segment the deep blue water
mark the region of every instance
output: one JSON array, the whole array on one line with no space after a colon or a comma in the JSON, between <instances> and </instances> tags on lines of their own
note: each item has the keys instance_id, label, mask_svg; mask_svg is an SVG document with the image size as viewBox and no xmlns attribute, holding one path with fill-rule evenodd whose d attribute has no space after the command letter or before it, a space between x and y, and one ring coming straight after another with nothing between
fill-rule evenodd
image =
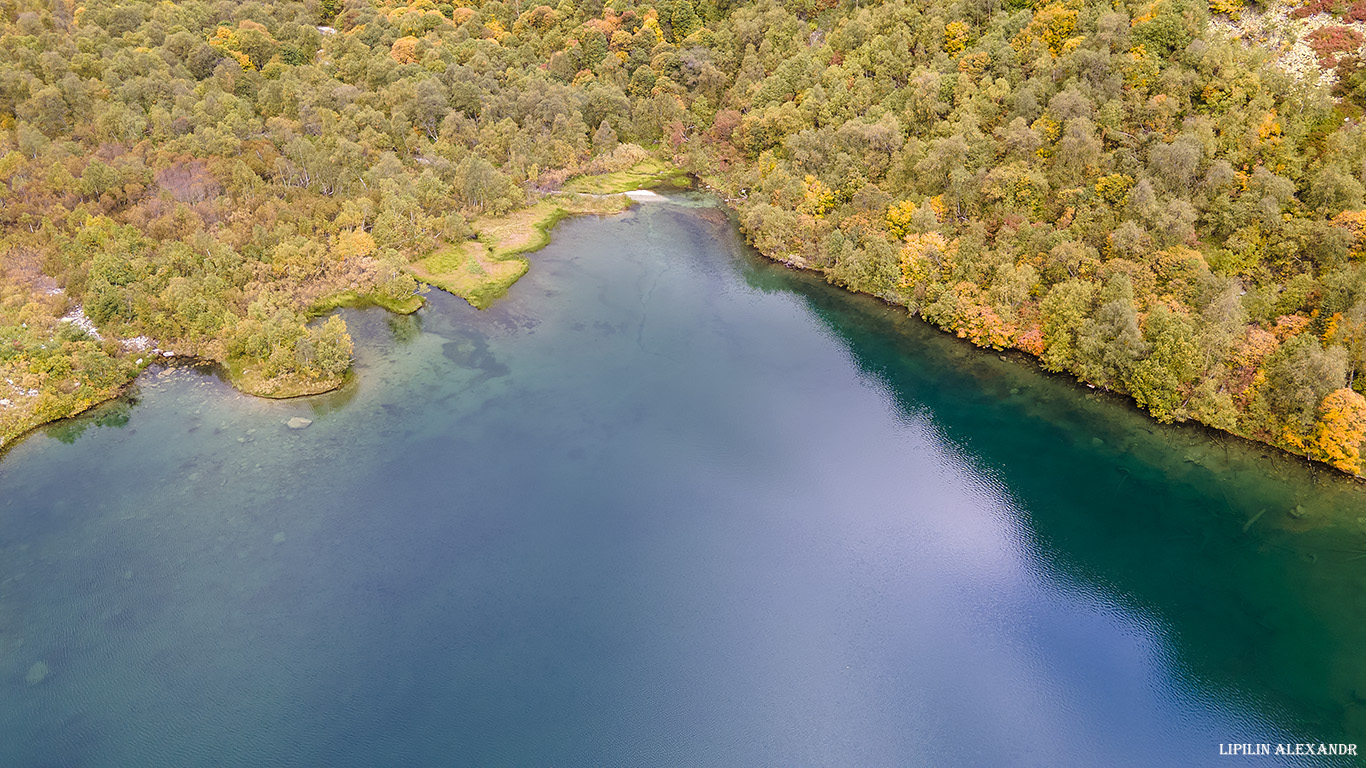
<instances>
[{"instance_id":1,"label":"deep blue water","mask_svg":"<svg viewBox=\"0 0 1366 768\"><path fill-rule=\"evenodd\" d=\"M358 349L357 382L334 395L281 403L245 398L209 375L179 368L145 377L134 399L24 441L0 465L0 766L585 766L610 765L1091 766L1352 764L1353 760L1242 760L1218 755L1221 742L1366 741L1366 495L1351 481L1196 428L1159 427L1120 402L948 338L893 309L755 258L723 214L694 197L609 218L566 221L508 297L483 313L439 292L414 319L347 311ZM296 414L315 420L303 431L284 426Z\"/></svg>"}]
</instances>

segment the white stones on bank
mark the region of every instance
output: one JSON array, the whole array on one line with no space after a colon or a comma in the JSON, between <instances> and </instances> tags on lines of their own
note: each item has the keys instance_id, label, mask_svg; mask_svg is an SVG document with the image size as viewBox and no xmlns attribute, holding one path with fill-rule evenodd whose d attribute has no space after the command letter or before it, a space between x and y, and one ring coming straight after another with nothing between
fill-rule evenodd
<instances>
[{"instance_id":1,"label":"white stones on bank","mask_svg":"<svg viewBox=\"0 0 1366 768\"><path fill-rule=\"evenodd\" d=\"M59 322L69 323L79 328L85 333L98 341L102 341L103 339L93 322L84 312L82 306L77 305L74 310L59 319Z\"/></svg>"},{"instance_id":2,"label":"white stones on bank","mask_svg":"<svg viewBox=\"0 0 1366 768\"><path fill-rule=\"evenodd\" d=\"M16 385L12 379L5 379L12 391L10 397L0 398L0 408L16 407L21 404L15 400L25 401L41 394L38 389L26 388L20 385Z\"/></svg>"},{"instance_id":3,"label":"white stones on bank","mask_svg":"<svg viewBox=\"0 0 1366 768\"><path fill-rule=\"evenodd\" d=\"M628 198L637 202L666 202L667 198L650 190L636 190L623 193Z\"/></svg>"},{"instance_id":4,"label":"white stones on bank","mask_svg":"<svg viewBox=\"0 0 1366 768\"><path fill-rule=\"evenodd\" d=\"M164 358L170 358L176 356L175 352L161 349L155 341L143 334L132 338L118 340L121 347L126 351L150 351L153 356L159 355ZM59 318L59 322L69 323L81 329L85 334L98 341L104 341L103 337L94 323L83 311L83 306L79 305L68 314ZM60 289L55 289L56 293L61 293Z\"/></svg>"}]
</instances>

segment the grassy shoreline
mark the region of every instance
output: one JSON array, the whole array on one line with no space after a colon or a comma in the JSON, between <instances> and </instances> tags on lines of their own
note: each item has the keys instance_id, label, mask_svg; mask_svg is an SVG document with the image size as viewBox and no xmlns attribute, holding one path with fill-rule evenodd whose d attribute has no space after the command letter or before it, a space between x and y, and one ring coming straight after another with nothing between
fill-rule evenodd
<instances>
[{"instance_id":1,"label":"grassy shoreline","mask_svg":"<svg viewBox=\"0 0 1366 768\"><path fill-rule=\"evenodd\" d=\"M264 377L258 370L239 361L230 360L222 364L228 381L235 389L250 395L275 400L289 399L326 393L337 389L344 385L349 378L349 370L338 376L319 379L306 379L294 376Z\"/></svg>"},{"instance_id":2,"label":"grassy shoreline","mask_svg":"<svg viewBox=\"0 0 1366 768\"><path fill-rule=\"evenodd\" d=\"M551 242L551 231L558 222L571 215L608 215L623 212L632 202L622 195L596 196L572 193L560 193L541 200L531 206L501 217L482 217L472 222L478 237L472 240L450 244L410 264L410 270L419 280L464 299L478 309L486 309L528 271L530 262L521 255L542 249Z\"/></svg>"},{"instance_id":3,"label":"grassy shoreline","mask_svg":"<svg viewBox=\"0 0 1366 768\"><path fill-rule=\"evenodd\" d=\"M310 309L309 316L318 317L339 308L348 308L363 309L373 307L379 307L395 314L404 315L412 314L422 307L425 301L421 295L414 294L402 299L396 299L376 293L361 293L354 291L346 291L326 297Z\"/></svg>"},{"instance_id":4,"label":"grassy shoreline","mask_svg":"<svg viewBox=\"0 0 1366 768\"><path fill-rule=\"evenodd\" d=\"M473 239L446 245L411 263L409 269L416 278L430 285L462 298L478 309L486 309L528 271L531 262L521 256L545 247L551 240L551 230L563 219L572 215L609 215L622 212L634 204L623 193L639 190L661 188L685 188L691 186L690 174L676 166L650 157L622 170L578 176L568 181L561 192L550 194L530 206L502 216L476 218L471 224L476 234Z\"/></svg>"},{"instance_id":5,"label":"grassy shoreline","mask_svg":"<svg viewBox=\"0 0 1366 768\"><path fill-rule=\"evenodd\" d=\"M570 180L564 187L565 192L601 195L619 194L631 191L644 190L666 187L677 187L681 188L689 186L690 179L687 173L681 169L655 159L650 159L641 162L630 168L624 170L594 175L581 176Z\"/></svg>"}]
</instances>

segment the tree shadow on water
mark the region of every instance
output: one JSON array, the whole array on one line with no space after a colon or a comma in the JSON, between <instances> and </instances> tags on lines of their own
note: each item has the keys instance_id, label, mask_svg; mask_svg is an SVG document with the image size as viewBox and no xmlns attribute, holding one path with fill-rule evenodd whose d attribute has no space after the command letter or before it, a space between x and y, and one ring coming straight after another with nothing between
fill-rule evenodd
<instances>
[{"instance_id":1,"label":"tree shadow on water","mask_svg":"<svg viewBox=\"0 0 1366 768\"><path fill-rule=\"evenodd\" d=\"M885 388L903 419L926 426L971 473L989 476L1008 489L1034 555L1053 578L1156 619L1174 659L1168 667L1192 689L1268 708L1306 739L1366 743L1366 587L1366 487L1334 471L1198 425L1159 425L1125 398L1088 389L1067 377L1044 373L1029 357L977 349L883 302L834 288L813 274L796 272L751 256L741 268L751 288L794 295L850 353L863 375Z\"/></svg>"}]
</instances>

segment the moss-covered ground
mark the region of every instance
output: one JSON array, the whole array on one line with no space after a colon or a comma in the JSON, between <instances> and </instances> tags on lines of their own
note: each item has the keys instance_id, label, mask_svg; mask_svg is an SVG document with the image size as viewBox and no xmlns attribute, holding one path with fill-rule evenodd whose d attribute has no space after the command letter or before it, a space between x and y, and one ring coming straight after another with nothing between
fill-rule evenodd
<instances>
[{"instance_id":1,"label":"moss-covered ground","mask_svg":"<svg viewBox=\"0 0 1366 768\"><path fill-rule=\"evenodd\" d=\"M691 183L689 176L684 172L659 160L651 158L625 170L610 173L579 177L569 181L564 188L567 192L604 195L609 194L618 194L639 189L674 188L687 188Z\"/></svg>"},{"instance_id":2,"label":"moss-covered ground","mask_svg":"<svg viewBox=\"0 0 1366 768\"><path fill-rule=\"evenodd\" d=\"M396 314L405 315L415 312L423 305L424 300L420 295L414 294L397 300L379 293L361 293L354 291L344 291L327 297L309 309L310 316L320 316L339 308L358 308L379 307Z\"/></svg>"}]
</instances>

